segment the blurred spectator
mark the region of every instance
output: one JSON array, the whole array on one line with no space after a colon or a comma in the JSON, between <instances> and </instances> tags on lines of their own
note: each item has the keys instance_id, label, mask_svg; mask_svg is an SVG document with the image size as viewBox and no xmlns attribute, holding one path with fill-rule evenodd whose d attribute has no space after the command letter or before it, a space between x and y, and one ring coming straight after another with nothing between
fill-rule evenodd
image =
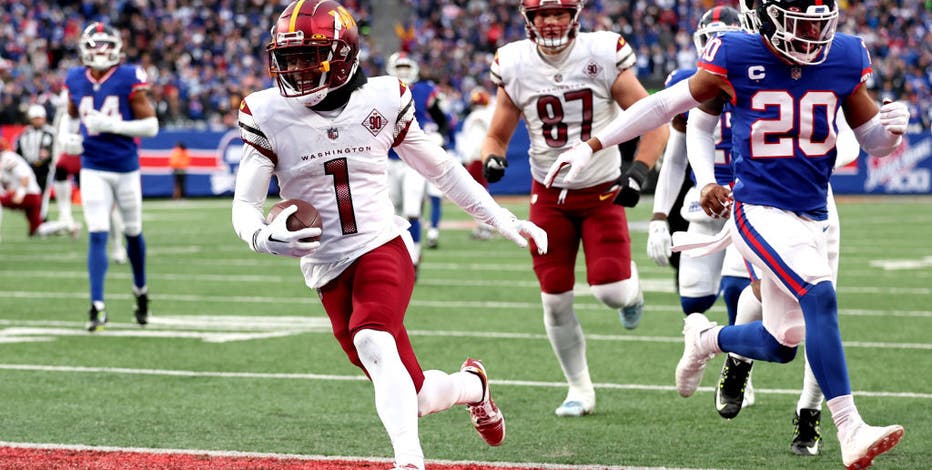
<instances>
[{"instance_id":1,"label":"blurred spectator","mask_svg":"<svg viewBox=\"0 0 932 470\"><path fill-rule=\"evenodd\" d=\"M185 197L185 187L187 170L190 164L190 154L183 142L178 142L171 152L169 160L169 165L173 172L174 180L173 199L180 199Z\"/></svg>"}]
</instances>

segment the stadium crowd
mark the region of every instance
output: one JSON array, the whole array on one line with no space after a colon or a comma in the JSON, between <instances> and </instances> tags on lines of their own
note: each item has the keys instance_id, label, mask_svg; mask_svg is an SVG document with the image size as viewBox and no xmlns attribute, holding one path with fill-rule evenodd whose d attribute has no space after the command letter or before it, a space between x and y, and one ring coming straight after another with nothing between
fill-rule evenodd
<instances>
[{"instance_id":1,"label":"stadium crowd","mask_svg":"<svg viewBox=\"0 0 932 470\"><path fill-rule=\"evenodd\" d=\"M27 107L37 102L52 110L67 69L77 64L77 40L84 24L96 19L115 25L122 33L128 62L141 64L149 74L159 119L164 127L185 126L218 128L233 125L239 100L249 92L273 85L265 71L268 18L281 9L279 4L254 0L117 0L65 0L52 3L35 0L0 0L0 124L24 124ZM524 25L514 0L404 0L412 14L394 29L402 48L421 60L423 76L435 80L461 118L469 93L477 84L492 88L488 78L489 64L496 47L525 36ZM902 0L841 0L842 20L838 30L863 37L871 52L874 66L872 89L879 98L901 99L911 107L913 131L932 127L932 1ZM702 12L716 3L732 3L709 0L668 0L620 2L590 0L581 17L582 30L613 30L623 35L638 52L638 77L650 88L660 88L666 75L675 68L693 67L696 59L691 34ZM363 37L360 59L368 74L384 73L384 60L392 51L382 50L372 36L370 17L381 8L395 8L369 0L351 0L342 2L356 14Z\"/></svg>"}]
</instances>

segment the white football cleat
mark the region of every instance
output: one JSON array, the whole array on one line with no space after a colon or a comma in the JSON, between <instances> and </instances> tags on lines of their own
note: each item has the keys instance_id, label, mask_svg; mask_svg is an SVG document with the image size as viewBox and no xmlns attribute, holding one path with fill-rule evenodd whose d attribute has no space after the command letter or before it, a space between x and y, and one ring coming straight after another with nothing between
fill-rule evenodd
<instances>
[{"instance_id":1,"label":"white football cleat","mask_svg":"<svg viewBox=\"0 0 932 470\"><path fill-rule=\"evenodd\" d=\"M847 433L844 439L839 436L843 462L847 470L858 470L870 467L874 458L896 446L905 433L904 428L898 424L884 427L872 426L863 423Z\"/></svg>"},{"instance_id":2,"label":"white football cleat","mask_svg":"<svg viewBox=\"0 0 932 470\"><path fill-rule=\"evenodd\" d=\"M697 389L708 361L715 356L715 352L703 350L700 341L700 334L716 326L716 322L710 322L703 313L693 313L684 318L684 353L676 367L675 376L676 388L682 397L690 397Z\"/></svg>"},{"instance_id":3,"label":"white football cleat","mask_svg":"<svg viewBox=\"0 0 932 470\"><path fill-rule=\"evenodd\" d=\"M582 400L568 399L555 409L556 416L561 417L580 417L592 413L595 405L585 405Z\"/></svg>"}]
</instances>

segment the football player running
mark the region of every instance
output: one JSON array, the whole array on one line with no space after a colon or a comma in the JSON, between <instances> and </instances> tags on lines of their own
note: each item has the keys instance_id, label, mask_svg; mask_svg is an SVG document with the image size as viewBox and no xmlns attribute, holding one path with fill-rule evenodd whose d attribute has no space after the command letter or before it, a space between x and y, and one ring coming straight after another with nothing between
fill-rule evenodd
<instances>
[{"instance_id":1,"label":"football player running","mask_svg":"<svg viewBox=\"0 0 932 470\"><path fill-rule=\"evenodd\" d=\"M635 205L648 171L660 157L668 134L666 127L646 133L640 142L637 157L629 172L622 177L620 151L615 145L603 150L597 163L576 181L559 180L550 189L543 184L547 169L565 149L586 140L606 126L619 111L648 95L631 68L637 63L633 49L620 35L610 32L579 33L579 18L584 4L583 0L524 0L521 7L528 38L499 47L491 68L491 79L498 87L494 115L482 149L485 176L490 184L501 180L507 167L506 150L521 116L526 120L530 139L529 157L532 177L530 220L548 231L551 250L546 255L532 251L533 266L540 285L545 329L569 386L565 400L554 412L559 416L582 416L592 412L597 402L587 363L585 338L574 309L575 264L581 241L585 253L588 284L596 299L618 311L625 329L633 329L639 324L643 308L643 294L630 250L631 243L624 207Z\"/></svg>"},{"instance_id":2,"label":"football player running","mask_svg":"<svg viewBox=\"0 0 932 470\"><path fill-rule=\"evenodd\" d=\"M726 305L729 324L734 324L737 313L738 300L742 290L750 284L748 269L741 256L732 245L725 250L699 257L685 256L680 259L678 284L682 310L687 315L706 312L715 302L720 291ZM694 146L687 146L687 114L678 114L671 122L671 131L655 191L654 212L649 227L647 254L660 266L668 265L671 253L672 241L667 218L681 187L688 167L687 148L695 150ZM743 407L753 403L753 393L749 383L750 364L739 357L729 355L725 367L729 375L743 376L741 380L726 389L730 396L716 395L716 408L720 415L728 419L734 418ZM731 158L732 137L731 133L730 110L725 110L711 125L714 134L709 140L714 157L715 182L729 188L734 180ZM732 7L717 6L703 14L694 35L696 49L700 54L710 37L720 33L741 30L740 13ZM709 217L699 205L699 190L694 185L685 196L681 213L689 223L688 234L715 235L725 226L725 219ZM670 87L694 74L696 69L680 69L671 73L665 86ZM695 177L690 173L690 178L695 184ZM689 116L699 112L691 111Z\"/></svg>"},{"instance_id":3,"label":"football player running","mask_svg":"<svg viewBox=\"0 0 932 470\"><path fill-rule=\"evenodd\" d=\"M253 251L298 258L308 287L316 290L332 324L333 332L351 362L365 371L374 386L376 410L393 444L395 469L424 469L424 458L418 435L418 417L447 409L456 404L466 405L475 428L488 445L499 446L505 438L505 419L490 397L487 372L480 360L467 359L456 374L421 369L403 323L414 285L415 271L408 249L407 221L395 215L388 187L389 149L394 147L400 158L476 219L494 226L502 235L521 246L531 245L542 253L547 251L547 234L532 223L518 219L496 202L461 166L423 132L417 122L411 90L403 81L391 76L366 77L359 65L358 27L351 13L334 1L297 0L287 6L272 28L272 41L268 44L269 70L278 86L253 93L242 101L238 122L245 145L236 180L232 217L235 232ZM296 206L286 208L269 224L264 219L263 208L272 175L278 176L281 198L299 198L318 208L324 227L288 231L285 222ZM320 235L320 241L308 242L301 239Z\"/></svg>"},{"instance_id":4,"label":"football player running","mask_svg":"<svg viewBox=\"0 0 932 470\"><path fill-rule=\"evenodd\" d=\"M838 433L843 463L847 468L867 468L875 457L893 448L905 434L902 425L879 427L866 425L855 406L838 324L837 300L828 253L827 186L836 158L836 112L840 105L862 148L874 156L887 156L900 145L909 120L904 103L887 103L879 108L865 89L872 70L868 53L861 39L836 32L838 9L835 0L762 0L757 9L760 34L728 33L710 39L699 59L699 71L689 79L638 102L592 138L561 155L551 168L545 181L552 184L565 165L570 167L563 180L576 181L590 162L597 164L592 152L624 141L663 124L676 114L698 106L709 115L719 115L725 102L731 102L736 182L733 192L715 182L712 159L689 155L701 192L701 203L707 214L725 217L732 213L723 236L702 249L713 250L734 242L743 256L761 270L763 322L720 327L699 313L686 318L684 353L676 369L676 385L681 396L691 396L697 388L708 360L719 352L735 352L749 358L784 363L794 359L798 343L806 341L809 363L827 402Z\"/></svg>"},{"instance_id":5,"label":"football player running","mask_svg":"<svg viewBox=\"0 0 932 470\"><path fill-rule=\"evenodd\" d=\"M122 40L117 30L100 22L93 22L84 29L79 40L80 59L84 66L70 69L64 83L68 94L68 109L60 124L60 138L63 150L69 154L82 156L80 176L84 217L89 233L89 246L87 262L90 284L91 304L87 329L93 332L104 326L108 320L104 302L104 283L108 265L107 250L108 234L111 230L111 211L115 207L122 219L127 253L133 272L132 292L135 298L134 317L141 326L147 324L149 303L145 264L146 246L142 231L142 199L137 138L156 136L159 127L154 108L148 97L148 80L146 72L141 67L122 64Z\"/></svg>"}]
</instances>

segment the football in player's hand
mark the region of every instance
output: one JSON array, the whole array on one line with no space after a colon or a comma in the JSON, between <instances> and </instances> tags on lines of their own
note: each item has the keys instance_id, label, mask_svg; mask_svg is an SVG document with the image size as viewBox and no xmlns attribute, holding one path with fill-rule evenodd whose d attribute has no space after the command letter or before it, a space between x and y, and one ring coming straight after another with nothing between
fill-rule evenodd
<instances>
[{"instance_id":1,"label":"football in player's hand","mask_svg":"<svg viewBox=\"0 0 932 470\"><path fill-rule=\"evenodd\" d=\"M285 209L292 205L297 206L297 211L290 215L286 222L287 230L294 231L310 227L322 228L322 222L319 211L311 204L305 201L298 199L288 199L275 204L270 210L266 218L266 222L270 223ZM318 241L320 236L301 239L304 242L309 242Z\"/></svg>"}]
</instances>

